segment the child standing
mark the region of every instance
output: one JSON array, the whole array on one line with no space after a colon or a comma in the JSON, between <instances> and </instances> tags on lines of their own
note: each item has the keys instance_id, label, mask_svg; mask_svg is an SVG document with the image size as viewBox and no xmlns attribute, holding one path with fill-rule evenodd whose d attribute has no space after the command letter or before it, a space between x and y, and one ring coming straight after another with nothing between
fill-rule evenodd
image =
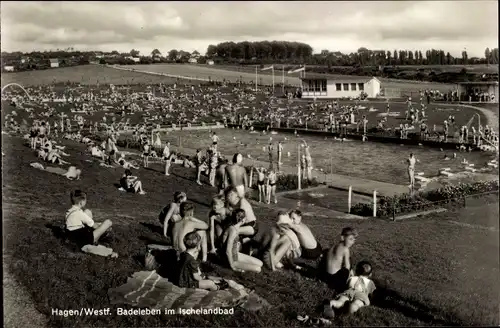
<instances>
[{"instance_id":1,"label":"child standing","mask_svg":"<svg viewBox=\"0 0 500 328\"><path fill-rule=\"evenodd\" d=\"M199 266L199 262L195 259L198 257L200 250L201 236L196 231L192 231L184 236L183 241L186 250L180 254L180 258L178 264L178 270L175 283L182 288L197 288L215 291L218 290L218 286L211 280L203 279Z\"/></svg>"},{"instance_id":2,"label":"child standing","mask_svg":"<svg viewBox=\"0 0 500 328\"><path fill-rule=\"evenodd\" d=\"M376 288L374 283L371 279L372 269L372 265L367 261L361 261L356 267L356 275L349 278L348 283L348 289L337 296L335 300L330 301L325 305L324 312L325 317L334 318L334 309L340 309L348 302L348 310L351 314L356 312L362 307L370 305L370 298L373 294Z\"/></svg>"}]
</instances>

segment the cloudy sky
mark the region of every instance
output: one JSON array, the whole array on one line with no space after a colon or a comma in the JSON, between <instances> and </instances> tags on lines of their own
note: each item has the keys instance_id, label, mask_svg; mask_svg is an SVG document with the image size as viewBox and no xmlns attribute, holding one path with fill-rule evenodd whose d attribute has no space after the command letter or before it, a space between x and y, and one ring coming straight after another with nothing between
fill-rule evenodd
<instances>
[{"instance_id":1,"label":"cloudy sky","mask_svg":"<svg viewBox=\"0 0 500 328\"><path fill-rule=\"evenodd\" d=\"M128 52L132 49L140 50L142 54L149 54L155 47L164 53L172 49L205 52L209 44L216 44L223 41L238 41L281 40L305 42L311 45L316 53L324 49L346 52L356 51L360 47L389 50L397 49L422 50L433 48L447 51L458 56L465 47L470 56L484 56L485 47L498 47L498 9L497 1L450 1L314 2L136 2L1 2L1 51L24 51L74 48L81 50L96 50Z\"/></svg>"}]
</instances>

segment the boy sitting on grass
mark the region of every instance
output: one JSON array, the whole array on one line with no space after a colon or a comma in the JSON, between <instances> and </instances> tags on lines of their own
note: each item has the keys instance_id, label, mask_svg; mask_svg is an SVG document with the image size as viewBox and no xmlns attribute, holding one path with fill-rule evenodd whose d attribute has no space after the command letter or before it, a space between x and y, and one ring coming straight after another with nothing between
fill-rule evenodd
<instances>
[{"instance_id":1,"label":"boy sitting on grass","mask_svg":"<svg viewBox=\"0 0 500 328\"><path fill-rule=\"evenodd\" d=\"M206 231L209 227L208 224L198 219L194 218L194 208L193 204L187 202L183 202L180 207L180 214L182 219L174 224L173 231L173 246L175 250L179 253L186 251L186 248L183 241L185 236L189 233L195 231L200 235L201 239L202 262L207 262L207 236Z\"/></svg>"},{"instance_id":2,"label":"boy sitting on grass","mask_svg":"<svg viewBox=\"0 0 500 328\"><path fill-rule=\"evenodd\" d=\"M174 193L174 201L165 207L163 209L160 213L159 218L158 218L163 227L163 235L166 237L170 237L173 241L173 234L172 236L174 222L175 223L181 220L180 211L180 205L187 201L187 195L183 192L178 191Z\"/></svg>"},{"instance_id":3,"label":"boy sitting on grass","mask_svg":"<svg viewBox=\"0 0 500 328\"><path fill-rule=\"evenodd\" d=\"M216 254L218 245L220 247L220 240L224 232L227 225L228 221L226 221L229 215L229 210L225 208L225 202L222 196L218 195L213 198L212 203L212 209L209 214L210 226L210 235L211 253Z\"/></svg>"},{"instance_id":4,"label":"boy sitting on grass","mask_svg":"<svg viewBox=\"0 0 500 328\"><path fill-rule=\"evenodd\" d=\"M351 266L350 259L350 249L355 242L357 235L357 230L346 226L341 233L341 240L327 251L326 256L324 256L320 265L320 269L324 270L323 275L323 280L339 293L345 290L347 281L350 275Z\"/></svg>"},{"instance_id":5,"label":"boy sitting on grass","mask_svg":"<svg viewBox=\"0 0 500 328\"><path fill-rule=\"evenodd\" d=\"M80 249L87 245L92 245L96 244L102 235L111 228L112 223L109 219L100 224L94 222L92 212L88 209L83 210L87 202L87 194L80 190L73 190L70 195L72 206L66 213L66 228L69 240L75 243ZM117 254L113 252L112 256L117 256Z\"/></svg>"},{"instance_id":6,"label":"boy sitting on grass","mask_svg":"<svg viewBox=\"0 0 500 328\"><path fill-rule=\"evenodd\" d=\"M177 264L177 273L175 279L174 278L176 285L182 288L196 288L214 291L218 290L219 288L214 281L203 278L199 267L199 263L197 260L200 250L200 246L202 238L196 231L192 231L184 236L183 241L185 251L180 254L180 258Z\"/></svg>"},{"instance_id":7,"label":"boy sitting on grass","mask_svg":"<svg viewBox=\"0 0 500 328\"><path fill-rule=\"evenodd\" d=\"M120 180L120 186L122 186L118 189L121 191L125 191L134 193L138 193L142 195L146 194L145 193L142 187L142 182L138 180L138 178L137 177L132 175L132 173L130 169L126 169L124 174Z\"/></svg>"},{"instance_id":8,"label":"boy sitting on grass","mask_svg":"<svg viewBox=\"0 0 500 328\"><path fill-rule=\"evenodd\" d=\"M348 283L348 289L338 295L335 299L325 303L323 315L327 318L332 318L336 315L333 309L340 309L348 302L348 310L350 314L354 313L364 306L370 306L370 298L373 294L376 288L374 282L370 279L372 274L372 265L367 261L361 261L356 267L356 275L349 278Z\"/></svg>"}]
</instances>

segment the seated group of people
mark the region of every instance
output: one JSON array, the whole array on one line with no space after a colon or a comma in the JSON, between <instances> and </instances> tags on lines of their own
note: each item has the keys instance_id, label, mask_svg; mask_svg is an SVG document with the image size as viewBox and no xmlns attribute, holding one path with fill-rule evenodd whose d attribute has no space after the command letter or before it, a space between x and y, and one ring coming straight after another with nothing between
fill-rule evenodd
<instances>
[{"instance_id":1,"label":"seated group of people","mask_svg":"<svg viewBox=\"0 0 500 328\"><path fill-rule=\"evenodd\" d=\"M46 136L40 136L42 137L37 136L31 140L31 148L37 151L37 157L49 163L62 165L65 164L71 164L68 162L63 160L61 156L68 156L70 155L64 152L65 147L63 146L56 145L56 141L50 139Z\"/></svg>"},{"instance_id":2,"label":"seated group of people","mask_svg":"<svg viewBox=\"0 0 500 328\"><path fill-rule=\"evenodd\" d=\"M325 316L331 316L334 308L340 308L349 303L349 312L355 312L361 307L370 304L369 297L375 289L374 283L369 279L371 274L371 264L365 261L359 263L355 272L351 270L350 255L350 248L355 242L357 232L351 228L343 229L340 241L325 251L316 240L308 226L302 222L302 213L298 210L278 213L277 223L269 229L260 229L250 204L245 198L240 197L235 189L230 188L225 191L225 197L218 195L214 197L208 223L194 217L194 205L187 201L187 195L183 192L175 192L174 202L164 208L158 217L163 226L163 234L172 240L173 248L177 251L178 259L173 282L180 287L216 290L222 288L218 283L205 279L199 269L200 262L208 261L208 253L212 253L225 265L237 272L251 271L259 274L264 266L273 271L285 267L301 271L307 270L297 259L317 260L319 264L316 270L317 277L326 282L334 289L340 293L335 300L325 304Z\"/></svg>"}]
</instances>

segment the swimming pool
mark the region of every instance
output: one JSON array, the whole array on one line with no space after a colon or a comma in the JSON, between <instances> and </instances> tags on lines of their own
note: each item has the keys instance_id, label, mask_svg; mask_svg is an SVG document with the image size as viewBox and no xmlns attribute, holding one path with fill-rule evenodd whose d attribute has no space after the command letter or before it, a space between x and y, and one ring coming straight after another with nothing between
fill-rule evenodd
<instances>
[{"instance_id":1,"label":"swimming pool","mask_svg":"<svg viewBox=\"0 0 500 328\"><path fill-rule=\"evenodd\" d=\"M281 140L284 148L283 159L284 164L296 166L297 162L298 146L304 139L310 147L310 151L313 159L313 167L328 173L332 172L338 174L403 185L408 184L406 160L411 152L419 161L416 166L416 172L424 172L424 176L429 177L436 176L441 168L450 168L452 172L463 171L464 167L461 163L464 158L470 163L474 163L476 168L484 167L488 161L495 157L492 153L480 152L460 152L456 150L457 158L453 160L453 151L436 149L419 146L413 146L393 144L385 144L373 142L349 141L342 142L330 137L326 138L315 136L301 136L297 137L288 133L280 133L275 135L265 134L261 132L251 133L245 130L231 129L217 129L216 132L219 137L219 149L223 155L231 155L240 151L246 158L249 154L252 158L268 162L267 146L271 137L274 144ZM178 131L163 133L162 142L170 141L174 150L178 147L180 142L182 147L203 149L211 145L210 131L203 130L195 131ZM443 160L446 153L451 160ZM276 151L273 155L276 161Z\"/></svg>"}]
</instances>

